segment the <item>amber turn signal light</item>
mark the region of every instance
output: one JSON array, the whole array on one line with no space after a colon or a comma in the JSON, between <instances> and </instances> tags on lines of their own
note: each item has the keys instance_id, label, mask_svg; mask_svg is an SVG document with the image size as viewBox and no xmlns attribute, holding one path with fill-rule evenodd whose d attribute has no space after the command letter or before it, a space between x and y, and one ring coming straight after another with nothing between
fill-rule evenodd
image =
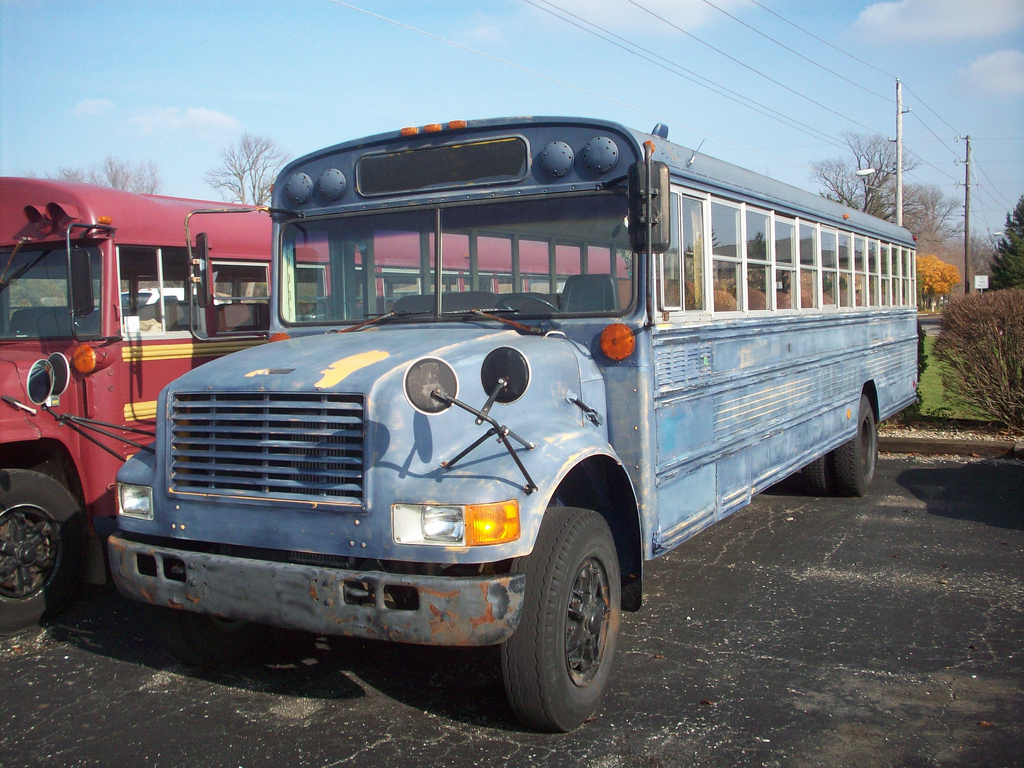
<instances>
[{"instance_id":1,"label":"amber turn signal light","mask_svg":"<svg viewBox=\"0 0 1024 768\"><path fill-rule=\"evenodd\" d=\"M615 323L605 327L600 336L600 347L603 353L610 359L614 361L624 360L631 356L635 349L636 345L635 333L629 327L621 323Z\"/></svg>"},{"instance_id":2,"label":"amber turn signal light","mask_svg":"<svg viewBox=\"0 0 1024 768\"><path fill-rule=\"evenodd\" d=\"M74 367L82 374L88 374L93 372L96 368L98 363L96 351L89 344L80 344L74 349L73 358Z\"/></svg>"}]
</instances>

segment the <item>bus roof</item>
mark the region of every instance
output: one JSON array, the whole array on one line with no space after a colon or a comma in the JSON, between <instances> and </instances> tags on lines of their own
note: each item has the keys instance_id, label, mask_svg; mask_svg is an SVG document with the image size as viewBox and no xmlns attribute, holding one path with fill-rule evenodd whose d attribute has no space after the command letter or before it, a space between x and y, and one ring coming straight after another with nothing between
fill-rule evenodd
<instances>
[{"instance_id":1,"label":"bus roof","mask_svg":"<svg viewBox=\"0 0 1024 768\"><path fill-rule=\"evenodd\" d=\"M330 158L345 153L377 152L386 149L410 149L456 141L461 137L496 136L510 132L543 130L546 139L559 140L558 128L572 129L587 128L597 132L606 131L618 137L628 137L633 145L624 155L641 158L643 143L650 141L656 146L654 158L669 165L674 179L694 188L761 204L785 215L803 215L837 227L888 240L909 247L915 247L913 236L907 229L805 190L695 151L652 134L634 130L613 122L588 118L532 116L464 121L457 129L413 133L395 131L357 139L319 150L294 160L281 170L276 187L283 193L291 176L305 170L308 174ZM519 185L533 185L538 190L550 188L553 180L525 178ZM558 180L570 184L580 181L571 172ZM357 209L355 205L343 199L334 204L340 208ZM534 160L545 147L535 146L530 150ZM467 199L487 194L474 191ZM282 198L279 204L288 208L288 202ZM428 193L436 198L439 191L433 190ZM379 198L371 207L380 205Z\"/></svg>"},{"instance_id":2,"label":"bus roof","mask_svg":"<svg viewBox=\"0 0 1024 768\"><path fill-rule=\"evenodd\" d=\"M247 207L220 202L153 195L142 195L106 187L48 179L0 177L0 244L9 245L24 237L31 241L64 240L67 223L100 223L100 217L109 217L118 244L124 246L185 247L184 219L187 214L197 209L228 208L244 211ZM264 253L269 260L271 247L271 224L269 215L261 213L240 213L236 215L195 216L189 225L192 232L206 231L219 259Z\"/></svg>"}]
</instances>

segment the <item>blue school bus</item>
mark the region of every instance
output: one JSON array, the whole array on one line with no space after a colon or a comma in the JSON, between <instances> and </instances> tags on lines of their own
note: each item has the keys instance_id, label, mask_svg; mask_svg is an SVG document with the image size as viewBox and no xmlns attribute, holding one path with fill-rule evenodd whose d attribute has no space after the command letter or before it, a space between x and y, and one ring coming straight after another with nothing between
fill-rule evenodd
<instances>
[{"instance_id":1,"label":"blue school bus","mask_svg":"<svg viewBox=\"0 0 1024 768\"><path fill-rule=\"evenodd\" d=\"M419 644L500 645L507 700L518 719L539 730L570 731L594 713L609 680L622 611L641 608L644 564L748 503L752 495L802 469L819 492L862 496L871 482L877 450L876 423L914 402L917 376L914 241L907 230L671 143L663 126L646 135L606 121L562 118L515 118L428 125L344 143L297 159L282 170L274 191L273 343L212 362L172 383L160 396L155 454L132 458L118 474L119 533L109 538L110 569L127 596L165 607L164 643L183 661L227 660L259 644L267 626Z\"/></svg>"}]
</instances>

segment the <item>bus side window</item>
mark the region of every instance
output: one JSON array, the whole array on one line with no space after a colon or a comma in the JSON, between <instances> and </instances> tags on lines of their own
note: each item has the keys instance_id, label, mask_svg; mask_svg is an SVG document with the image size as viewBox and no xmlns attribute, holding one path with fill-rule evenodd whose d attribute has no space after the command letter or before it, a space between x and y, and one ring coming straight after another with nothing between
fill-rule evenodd
<instances>
[{"instance_id":1,"label":"bus side window","mask_svg":"<svg viewBox=\"0 0 1024 768\"><path fill-rule=\"evenodd\" d=\"M740 208L713 201L712 206L712 234L714 297L714 311L719 312L737 311L743 308L743 286L740 277L742 270L742 256L740 240Z\"/></svg>"},{"instance_id":2,"label":"bus side window","mask_svg":"<svg viewBox=\"0 0 1024 768\"><path fill-rule=\"evenodd\" d=\"M705 249L703 205L701 201L689 198L683 198L682 218L683 222L683 268L684 290L684 309L688 311L702 311L706 309L705 300L705 270L706 256Z\"/></svg>"},{"instance_id":3,"label":"bus side window","mask_svg":"<svg viewBox=\"0 0 1024 768\"><path fill-rule=\"evenodd\" d=\"M681 287L682 281L682 263L680 258L679 241L679 223L677 217L673 215L671 223L671 237L669 249L658 256L660 267L658 271L659 289L658 293L662 311L679 310L683 308L682 298L683 294ZM673 193L672 210L678 211L680 195Z\"/></svg>"},{"instance_id":4,"label":"bus side window","mask_svg":"<svg viewBox=\"0 0 1024 768\"><path fill-rule=\"evenodd\" d=\"M214 262L212 266L214 275L214 306L217 333L266 331L269 327L269 305L267 271L266 266L227 262Z\"/></svg>"}]
</instances>

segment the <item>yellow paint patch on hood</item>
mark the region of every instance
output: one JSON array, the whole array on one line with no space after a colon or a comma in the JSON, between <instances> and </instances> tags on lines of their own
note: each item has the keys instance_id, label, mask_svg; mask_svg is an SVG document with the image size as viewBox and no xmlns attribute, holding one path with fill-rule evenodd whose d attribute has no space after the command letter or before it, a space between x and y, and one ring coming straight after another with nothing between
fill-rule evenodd
<instances>
[{"instance_id":1,"label":"yellow paint patch on hood","mask_svg":"<svg viewBox=\"0 0 1024 768\"><path fill-rule=\"evenodd\" d=\"M336 361L323 371L323 378L314 385L319 389L335 386L351 374L359 370L389 357L389 353L384 351L370 351Z\"/></svg>"}]
</instances>

